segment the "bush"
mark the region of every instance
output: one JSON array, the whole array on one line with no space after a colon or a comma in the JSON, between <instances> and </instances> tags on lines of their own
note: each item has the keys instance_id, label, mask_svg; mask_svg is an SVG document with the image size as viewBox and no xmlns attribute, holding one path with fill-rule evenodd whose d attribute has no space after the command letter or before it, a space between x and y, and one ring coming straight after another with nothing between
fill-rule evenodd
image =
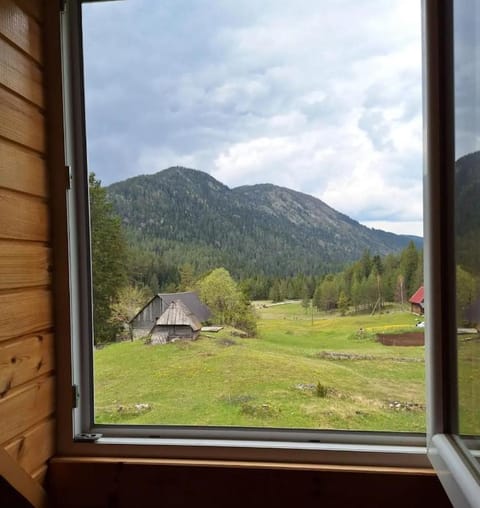
<instances>
[{"instance_id":1,"label":"bush","mask_svg":"<svg viewBox=\"0 0 480 508\"><path fill-rule=\"evenodd\" d=\"M316 390L315 391L317 396L321 398L324 398L328 396L329 391L328 387L323 384L319 381L316 386Z\"/></svg>"}]
</instances>

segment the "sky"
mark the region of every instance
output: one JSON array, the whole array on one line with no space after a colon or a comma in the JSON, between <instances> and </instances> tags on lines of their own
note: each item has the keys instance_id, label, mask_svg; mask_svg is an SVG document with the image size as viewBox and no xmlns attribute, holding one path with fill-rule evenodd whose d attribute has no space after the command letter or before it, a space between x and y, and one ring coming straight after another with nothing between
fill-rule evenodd
<instances>
[{"instance_id":1,"label":"sky","mask_svg":"<svg viewBox=\"0 0 480 508\"><path fill-rule=\"evenodd\" d=\"M88 166L105 185L140 174L150 174L175 165L203 170L230 187L260 183L272 183L310 194L367 226L403 234L423 235L422 216L422 189L421 16L419 0L132 0L83 4Z\"/></svg>"}]
</instances>

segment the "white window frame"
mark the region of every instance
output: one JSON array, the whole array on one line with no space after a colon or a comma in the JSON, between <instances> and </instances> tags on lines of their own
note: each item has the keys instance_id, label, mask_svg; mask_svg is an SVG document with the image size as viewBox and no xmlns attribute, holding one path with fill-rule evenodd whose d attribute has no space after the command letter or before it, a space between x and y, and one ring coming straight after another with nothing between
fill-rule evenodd
<instances>
[{"instance_id":1,"label":"white window frame","mask_svg":"<svg viewBox=\"0 0 480 508\"><path fill-rule=\"evenodd\" d=\"M454 222L455 200L454 191L455 187L454 60L453 0L438 1L424 0L423 7L424 61L425 175L424 179L425 269L425 286L428 292L426 307L426 319L428 323L426 364L427 370L427 438L428 456L453 504L462 507L480 507L480 469L478 460L466 449L459 435L458 418L457 354L455 268L455 229Z\"/></svg>"},{"instance_id":2,"label":"white window frame","mask_svg":"<svg viewBox=\"0 0 480 508\"><path fill-rule=\"evenodd\" d=\"M63 62L63 101L65 125L65 165L71 168L72 182L67 194L67 216L64 227L69 233L68 245L63 245L62 252L68 253L69 273L56 275L56 298L69 298L71 310L69 316L61 316L57 323L57 332L62 338L57 356L62 368L58 370L58 454L63 455L264 461L361 466L391 466L417 468L430 467L427 454L436 468L445 466L459 470L463 479L465 471L452 461L452 447L456 446L455 435L445 422L454 397L442 374L450 368L443 362L446 352L451 350L449 338L454 330L452 303L454 286L452 200L448 188L452 173L453 155L451 143L453 136L451 61L444 62L444 56L451 48L451 35L448 31L451 1L423 0L425 92L425 168L424 173L426 312L429 325L426 330L429 380L428 387L428 404L434 408L427 422L427 444L423 436L407 433L224 428L220 427L134 426L93 425L93 410L92 327L88 204L88 173L86 169L86 149L82 51L81 0L67 0L61 15ZM99 432L104 436L92 442L76 441L75 436ZM439 476L447 487L459 474ZM79 386L79 399L72 404L72 386ZM64 196L55 196L60 203L65 200ZM471 503L463 506L479 506Z\"/></svg>"}]
</instances>

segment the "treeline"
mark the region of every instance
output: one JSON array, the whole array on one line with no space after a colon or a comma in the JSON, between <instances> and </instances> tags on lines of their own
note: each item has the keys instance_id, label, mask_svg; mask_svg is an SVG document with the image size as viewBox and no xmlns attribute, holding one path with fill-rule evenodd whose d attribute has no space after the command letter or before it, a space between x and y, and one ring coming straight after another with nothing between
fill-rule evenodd
<instances>
[{"instance_id":1,"label":"treeline","mask_svg":"<svg viewBox=\"0 0 480 508\"><path fill-rule=\"evenodd\" d=\"M93 290L94 302L93 313L96 342L108 342L114 340L128 321L150 297L159 292L174 292L195 289L202 295L202 283L206 280L217 280L209 292L208 302L203 291L205 302L211 307L215 291L220 295L228 287L230 292L225 301L232 305L214 311L216 318L226 324L246 328L252 335L255 331L255 319L249 308L249 300L270 300L277 302L287 299L301 299L306 307L312 303L319 310L339 309L345 311L350 307L359 310L381 306L386 301L405 302L423 282L423 264L422 253L412 241L401 253L384 256L372 255L367 249L360 259L340 271L325 273L318 272L314 275L297 272L293 275L282 277L267 276L260 273L252 276L234 277L223 267L227 266L219 248L215 267L207 269L193 261L180 263L173 260L166 260L158 243L154 240L140 244L125 230L107 197L106 191L92 174L90 180L90 196Z\"/></svg>"},{"instance_id":2,"label":"treeline","mask_svg":"<svg viewBox=\"0 0 480 508\"><path fill-rule=\"evenodd\" d=\"M342 271L316 276L308 276L301 274L291 277L281 278L257 277L247 278L241 281L241 286L251 300L262 299L268 299L277 302L287 299L312 299L314 306L321 310L331 310L345 305L352 306L357 310L371 308L376 305L382 306L385 301L407 302L409 297L423 284L423 251L417 248L411 241L408 246L398 254L390 254L386 256L372 255L367 249L360 260L350 264Z\"/></svg>"}]
</instances>

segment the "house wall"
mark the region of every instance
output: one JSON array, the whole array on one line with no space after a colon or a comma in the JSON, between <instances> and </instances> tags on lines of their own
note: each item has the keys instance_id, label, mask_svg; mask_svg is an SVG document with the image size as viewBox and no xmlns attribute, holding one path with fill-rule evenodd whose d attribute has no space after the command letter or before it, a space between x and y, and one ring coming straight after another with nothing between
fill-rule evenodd
<instances>
[{"instance_id":1,"label":"house wall","mask_svg":"<svg viewBox=\"0 0 480 508\"><path fill-rule=\"evenodd\" d=\"M52 308L52 256L49 214L49 166L47 160L47 139L45 54L43 41L45 21L44 2L40 0L0 0L0 437L0 445L35 479L42 482L46 469L46 462L54 453L55 402L54 397L54 326Z\"/></svg>"},{"instance_id":2,"label":"house wall","mask_svg":"<svg viewBox=\"0 0 480 508\"><path fill-rule=\"evenodd\" d=\"M157 295L138 315L132 322L132 333L134 338L138 338L143 337L149 334L153 327L157 318L161 316L165 309L163 309L162 302L160 298Z\"/></svg>"}]
</instances>

